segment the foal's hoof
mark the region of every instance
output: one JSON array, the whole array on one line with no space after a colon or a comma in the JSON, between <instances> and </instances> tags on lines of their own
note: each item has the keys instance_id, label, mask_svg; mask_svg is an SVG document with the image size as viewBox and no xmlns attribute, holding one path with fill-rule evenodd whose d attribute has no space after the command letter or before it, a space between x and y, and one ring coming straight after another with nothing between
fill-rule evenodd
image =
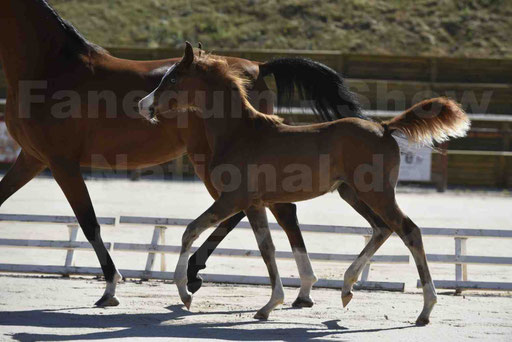
<instances>
[{"instance_id":1,"label":"foal's hoof","mask_svg":"<svg viewBox=\"0 0 512 342\"><path fill-rule=\"evenodd\" d=\"M352 292L347 293L346 295L342 295L342 301L344 309L347 305L348 305L351 300L353 296Z\"/></svg>"},{"instance_id":2,"label":"foal's hoof","mask_svg":"<svg viewBox=\"0 0 512 342\"><path fill-rule=\"evenodd\" d=\"M194 279L189 281L187 285L188 291L189 291L193 294L195 293L202 287L203 281L202 277L198 276Z\"/></svg>"},{"instance_id":3,"label":"foal's hoof","mask_svg":"<svg viewBox=\"0 0 512 342\"><path fill-rule=\"evenodd\" d=\"M188 295L186 297L182 298L181 298L183 303L188 310L190 310L191 305L192 301L192 296Z\"/></svg>"},{"instance_id":4,"label":"foal's hoof","mask_svg":"<svg viewBox=\"0 0 512 342\"><path fill-rule=\"evenodd\" d=\"M99 307L118 306L120 303L117 297L115 296L107 295L105 295L99 299L95 304L95 306Z\"/></svg>"},{"instance_id":5,"label":"foal's hoof","mask_svg":"<svg viewBox=\"0 0 512 342\"><path fill-rule=\"evenodd\" d=\"M293 303L292 306L296 308L309 308L313 306L314 305L314 301L309 297L304 298L298 297L297 298Z\"/></svg>"},{"instance_id":6,"label":"foal's hoof","mask_svg":"<svg viewBox=\"0 0 512 342\"><path fill-rule=\"evenodd\" d=\"M429 318L419 317L418 318L416 321L416 326L424 326L428 325L430 321L429 322Z\"/></svg>"},{"instance_id":7,"label":"foal's hoof","mask_svg":"<svg viewBox=\"0 0 512 342\"><path fill-rule=\"evenodd\" d=\"M254 317L255 319L260 320L264 320L264 321L268 320L269 315L270 314L265 312L259 311L254 315Z\"/></svg>"}]
</instances>

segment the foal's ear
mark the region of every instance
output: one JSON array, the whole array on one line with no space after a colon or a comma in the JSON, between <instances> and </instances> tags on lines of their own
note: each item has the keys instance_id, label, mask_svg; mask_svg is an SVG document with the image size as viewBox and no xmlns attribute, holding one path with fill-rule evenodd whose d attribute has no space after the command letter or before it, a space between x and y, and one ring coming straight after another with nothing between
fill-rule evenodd
<instances>
[{"instance_id":1,"label":"foal's ear","mask_svg":"<svg viewBox=\"0 0 512 342\"><path fill-rule=\"evenodd\" d=\"M185 51L184 55L180 64L184 67L188 67L187 68L193 63L194 59L194 53L192 45L187 41L186 44Z\"/></svg>"}]
</instances>

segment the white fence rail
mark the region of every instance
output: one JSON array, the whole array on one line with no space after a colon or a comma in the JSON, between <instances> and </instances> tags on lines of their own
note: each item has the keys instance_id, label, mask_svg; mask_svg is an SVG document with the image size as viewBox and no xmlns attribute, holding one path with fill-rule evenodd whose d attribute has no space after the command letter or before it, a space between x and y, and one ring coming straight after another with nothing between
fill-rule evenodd
<instances>
[{"instance_id":1,"label":"white fence rail","mask_svg":"<svg viewBox=\"0 0 512 342\"><path fill-rule=\"evenodd\" d=\"M512 258L508 257L474 256L466 255L466 242L468 238L512 238L512 231L500 230L424 228L422 230L424 236L455 238L455 255L427 254L430 263L444 263L455 264L455 280L435 281L436 287L460 291L465 289L512 290L512 283L494 282L480 282L468 281L467 264L512 265ZM0 214L0 221L36 223L50 223L67 224L69 231L69 241L0 239L0 248L39 248L67 250L66 258L63 266L4 264L0 264L0 272L41 273L72 275L101 275L101 268L73 267L74 250L92 250L90 243L76 241L79 228L74 217L61 216L15 215ZM165 240L167 228L185 226L192 221L187 219L137 217L122 216L118 224L127 224L154 228L152 239L149 244L113 242L105 243L106 248L115 252L131 252L148 253L145 270L121 270L122 274L128 278L156 279L173 280L173 272L167 272L165 254L179 253L181 246L166 245ZM404 283L396 282L369 282L370 264L374 263L393 264L406 264L410 262L408 255L378 255L373 257L364 270L360 281L356 285L358 289L404 291ZM301 225L301 231L306 232L344 234L362 236L366 241L371 237L372 228L319 225ZM268 276L255 276L212 274L203 274L204 281L213 282L253 284L269 284ZM311 260L351 263L358 255L344 254L310 253ZM213 255L235 257L260 257L259 251L251 250L217 248ZM320 279L316 287L338 288L344 283L339 280ZM283 284L287 286L300 286L300 280L296 278L283 278ZM276 257L282 259L293 259L293 253L285 251L276 251ZM115 225L116 218L98 218L102 225ZM160 271L153 270L157 254L161 259ZM238 227L244 229L250 229L249 222L241 222ZM277 224L270 223L270 228L274 230L282 230Z\"/></svg>"},{"instance_id":2,"label":"white fence rail","mask_svg":"<svg viewBox=\"0 0 512 342\"><path fill-rule=\"evenodd\" d=\"M13 215L0 214L0 221L9 222L46 223L66 224L69 229L69 239L65 241L41 240L0 239L0 248L41 248L61 250L67 250L66 258L63 266L6 264L0 264L0 272L41 273L71 275L101 275L101 269L92 267L73 267L74 250L93 250L88 242L76 241L79 228L74 217L53 216ZM166 245L165 240L166 232L168 227L184 227L192 220L128 217L121 217L119 224L135 224L141 226L154 228L152 239L148 244L139 243L105 242L106 248L114 252L132 252L147 253L146 266L144 270L120 270L123 275L128 278L157 279L172 280L174 276L172 272L167 272L165 254L179 253L181 246ZM210 274L201 274L205 281L228 283L259 284L268 284L270 280L266 276ZM371 229L366 228L304 225L303 231L309 231L358 235L367 240L371 233ZM404 283L398 282L373 282L368 280L369 274L368 264L360 282L356 283L356 288L374 290L404 291ZM356 259L358 255L346 254L311 253L310 257L314 260L350 263ZM232 249L218 248L213 254L219 256L260 258L260 252L255 250ZM409 255L377 255L372 258L370 263L401 264L409 264ZM344 283L340 280L320 279L316 285L319 287L338 288ZM283 278L283 284L287 286L300 286L300 279L294 278ZM282 259L293 259L293 253L285 251L276 251L276 257ZM100 218L100 222L104 225L115 225L115 218ZM159 271L154 271L154 261L158 255L161 259L161 266ZM241 222L239 226L243 229L251 228L247 222ZM276 224L271 224L271 229L282 229Z\"/></svg>"},{"instance_id":3,"label":"white fence rail","mask_svg":"<svg viewBox=\"0 0 512 342\"><path fill-rule=\"evenodd\" d=\"M497 290L512 291L512 283L503 282L473 281L468 281L468 265L489 265L493 266L500 265L512 266L512 257L476 256L471 256L466 254L467 239L472 238L512 239L512 231L506 230L461 229L424 228L421 233L425 236L438 237L454 237L455 249L454 255L434 254L427 254L427 260L431 263L442 263L455 264L455 280L434 280L435 287L442 289L453 289L460 293L463 290ZM416 287L421 287L421 283L418 279Z\"/></svg>"}]
</instances>

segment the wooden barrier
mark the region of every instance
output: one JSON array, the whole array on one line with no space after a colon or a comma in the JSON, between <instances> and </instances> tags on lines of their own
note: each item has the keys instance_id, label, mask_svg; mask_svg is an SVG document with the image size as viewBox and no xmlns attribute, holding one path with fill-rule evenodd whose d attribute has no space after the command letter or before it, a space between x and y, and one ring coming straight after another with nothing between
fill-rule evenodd
<instances>
[{"instance_id":1,"label":"wooden barrier","mask_svg":"<svg viewBox=\"0 0 512 342\"><path fill-rule=\"evenodd\" d=\"M64 266L61 268L61 272L56 272L65 276L76 273L72 271L75 250L91 250L92 246L87 242L80 242L76 241L79 227L76 217L68 216L27 215L9 214L0 214L0 222L44 223L59 224L67 224L69 235L69 241L37 240L5 239L0 239L0 247L24 248L31 247L60 250L67 250ZM18 269L18 272L25 273L26 266L18 265L0 264L0 272L11 272L8 270ZM98 217L98 223L105 226L115 226L116 218L110 218ZM34 267L40 271L32 273L56 273L52 271L54 266L29 266ZM105 243L107 249L111 250L113 244Z\"/></svg>"},{"instance_id":2,"label":"wooden barrier","mask_svg":"<svg viewBox=\"0 0 512 342\"><path fill-rule=\"evenodd\" d=\"M458 292L469 289L496 290L512 290L512 283L496 282L468 282L467 264L490 265L512 265L512 257L472 256L466 255L466 241L470 238L503 238L512 239L512 230L455 229L439 228L421 228L424 237L449 237L455 239L455 255L427 254L428 262L455 264L455 281L435 281L436 287L454 289ZM118 221L123 224L151 225L155 227L155 236L159 236L156 231L168 227L177 226L184 227L192 221L188 219L137 217L123 217ZM359 235L364 237L367 244L373 230L369 228L327 225L306 225L301 225L301 231L306 232L343 234ZM163 258L165 253L179 253L181 246L158 246L153 241L151 245L131 244L114 245L114 249L145 252L152 251L156 253L161 253ZM314 253L309 253L311 260L346 262L351 262L355 259L356 255L345 255ZM213 254L223 256L243 256L260 257L259 252L255 251L217 249ZM408 256L381 256L372 257L371 263L409 263ZM358 287L364 289L369 276L370 262L363 271ZM278 251L275 258L288 259L293 259L292 253ZM236 228L251 229L249 222L241 222ZM269 225L272 230L282 230L278 224L270 223ZM386 289L388 284L377 282L370 285L373 287L381 283L381 289ZM321 280L317 286L330 283L326 280ZM392 287L396 288L396 283L393 283ZM146 267L146 272L152 271ZM418 286L422 286L419 279Z\"/></svg>"},{"instance_id":3,"label":"wooden barrier","mask_svg":"<svg viewBox=\"0 0 512 342\"><path fill-rule=\"evenodd\" d=\"M155 226L154 236L162 236L163 230L158 235L156 230L161 230L167 227L182 227L187 225L192 221L187 219L158 218L140 217L129 217L121 216L119 223L124 224L148 225ZM355 227L345 227L318 225L301 225L301 231L305 232L328 233L333 233L364 236L365 242L368 241L373 231L369 228ZM149 250L162 253L162 259L165 253L180 253L181 246L157 246L153 241L151 245L137 244L115 244L113 249L118 250L145 252ZM359 255L315 253L309 253L311 260L342 262L353 262ZM219 248L214 251L213 255L224 256L251 257L261 257L260 251L229 249L225 249ZM371 259L370 263L409 263L409 256L385 255L378 255ZM276 251L276 258L293 260L295 256L290 252ZM363 282L368 281L370 265L368 263L361 278ZM251 229L249 222L242 222L236 227L244 229ZM283 230L277 223L269 223L270 229L275 230Z\"/></svg>"},{"instance_id":4,"label":"wooden barrier","mask_svg":"<svg viewBox=\"0 0 512 342\"><path fill-rule=\"evenodd\" d=\"M439 57L370 55L346 54L334 51L276 50L229 50L212 48L213 52L220 55L232 56L261 61L266 61L276 57L288 57L301 56L310 58L329 65L349 79L350 86L365 99L364 103L367 109L390 109L387 97L397 91L404 95L405 105L410 106L418 93L428 92L455 97L458 101L462 101L467 94L475 94L477 102L489 95L491 100L484 110L492 113L505 114L512 114L512 104L509 100L512 94L511 82L512 78L512 59L486 59ZM112 47L110 51L114 56L130 59L145 60L163 59L182 56L182 49L167 49ZM0 74L0 97L5 97L7 85L2 71ZM480 111L471 107L469 112Z\"/></svg>"},{"instance_id":5,"label":"wooden barrier","mask_svg":"<svg viewBox=\"0 0 512 342\"><path fill-rule=\"evenodd\" d=\"M455 242L455 248L454 255L434 254L427 254L427 260L431 263L442 263L455 264L455 280L434 280L435 288L446 289L453 289L459 293L464 290L497 290L512 291L512 283L498 282L468 281L468 272L467 265L471 264L476 265L488 265L492 266L499 265L503 265L512 266L512 257L474 256L466 255L466 243L469 238L489 238L512 239L512 231L504 230L488 230L466 229L443 229L427 228L421 231L424 236L439 237L453 237ZM421 288L421 282L419 279L416 286Z\"/></svg>"},{"instance_id":6,"label":"wooden barrier","mask_svg":"<svg viewBox=\"0 0 512 342\"><path fill-rule=\"evenodd\" d=\"M145 270L121 270L122 276L146 279L158 279L173 280L173 272L167 272L165 255L171 253L175 254L180 252L181 246L171 246L165 244L165 234L167 227L187 225L191 220L184 219L168 219L129 217L121 217L120 224L134 224L145 226L155 226L150 244L130 243L105 243L106 248L114 252L131 252L148 253ZM91 250L92 248L88 242L76 242L78 226L72 223L69 227L69 241L0 239L0 247L17 248L39 248L68 250L64 266L0 264L0 272L39 273L59 274L68 275L74 274L83 275L101 275L101 269L86 267L73 267L73 250ZM268 277L260 276L205 274L203 279L214 282L252 284L269 284ZM371 290L404 291L404 284L395 282L373 282L368 280L370 264L365 267L361 281L356 284L356 288ZM67 223L74 222L72 217L37 216L27 215L0 215L0 221L12 221L42 223ZM326 232L357 235L363 236L367 242L372 231L367 228L305 225L303 231ZM310 253L311 260L315 260L335 262L353 262L358 255L344 254ZM220 256L261 258L260 251L222 248L216 250L214 254ZM379 255L373 257L369 263L399 264L409 264L409 255ZM319 287L340 288L344 282L336 280L321 279L315 286ZM283 278L283 284L290 286L300 286L300 279L292 278ZM277 251L276 258L294 260L292 252ZM160 271L153 271L154 262L158 253L161 258L161 266ZM240 226L246 229L251 227L244 221ZM113 219L101 219L108 224L116 221ZM275 224L271 224L272 229L281 229Z\"/></svg>"},{"instance_id":7,"label":"wooden barrier","mask_svg":"<svg viewBox=\"0 0 512 342\"><path fill-rule=\"evenodd\" d=\"M217 49L213 47L204 47L211 52L220 55L231 56L260 61L266 61L278 57L306 57L326 64L350 78L400 80L409 80L435 82L461 82L484 83L509 83L512 78L512 59L451 57L415 56L372 55L342 53L338 51L284 50L255 50ZM157 59L163 59L182 56L183 49L120 47L112 47L108 49L112 54L121 58L146 60Z\"/></svg>"},{"instance_id":8,"label":"wooden barrier","mask_svg":"<svg viewBox=\"0 0 512 342\"><path fill-rule=\"evenodd\" d=\"M61 216L39 215L34 215L12 214L0 214L0 222L11 222L34 223L46 223L69 224L78 224L76 217L72 216ZM99 224L102 225L112 226L116 224L116 219L109 217L98 217L97 219Z\"/></svg>"},{"instance_id":9,"label":"wooden barrier","mask_svg":"<svg viewBox=\"0 0 512 342\"><path fill-rule=\"evenodd\" d=\"M468 280L467 264L486 265L512 265L512 257L474 256L466 254L466 241L471 238L489 238L512 239L512 230L457 229L437 228L421 228L424 237L445 237L454 238L455 250L453 255L437 254L427 254L428 261L432 263L446 263L455 265L455 280L435 280L436 287L441 288L454 289L458 291L472 289L512 291L512 283ZM6 272L93 275L101 275L101 268L73 267L73 250L91 250L91 246L86 242L76 242L78 228L73 217L21 215L11 215L1 214L0 221L16 222L69 224L69 241L5 239L0 239L0 247L19 248L39 248L68 250L64 266L34 265L0 264L0 272ZM189 219L138 217L122 217L118 220L120 224L155 227L150 244L132 243L104 243L110 251L148 253L145 270L120 270L126 278L158 279L173 280L173 273L166 270L165 254L179 253L181 247L165 245L166 230L170 227L183 227L190 223ZM395 282L373 282L368 280L371 263L398 264L409 264L409 255L378 255L373 257L364 270L356 288L360 289L404 291L404 284ZM372 232L371 228L361 227L326 225L307 225L300 225L303 232L359 235L368 241ZM263 276L204 274L204 280L214 282L253 284L268 284L268 278ZM343 254L309 253L312 260L336 262L353 262L358 255ZM220 256L239 257L260 257L260 251L218 248L213 254ZM343 281L322 279L315 286L338 288L342 286ZM300 286L300 278L284 278L283 283L288 286ZM289 252L277 251L275 256L280 259L293 259L293 254ZM161 271L154 271L154 260L158 254L161 258ZM102 224L112 225L116 222L114 218L101 218ZM250 229L249 222L241 222L237 228ZM271 230L282 230L276 223L270 223ZM421 286L419 280L417 286Z\"/></svg>"}]
</instances>

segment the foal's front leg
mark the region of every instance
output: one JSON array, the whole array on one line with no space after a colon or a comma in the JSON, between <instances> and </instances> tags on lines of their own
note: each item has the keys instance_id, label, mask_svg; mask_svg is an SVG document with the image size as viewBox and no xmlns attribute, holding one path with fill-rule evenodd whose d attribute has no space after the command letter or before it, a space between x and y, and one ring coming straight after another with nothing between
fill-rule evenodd
<instances>
[{"instance_id":1,"label":"foal's front leg","mask_svg":"<svg viewBox=\"0 0 512 342\"><path fill-rule=\"evenodd\" d=\"M194 241L207 229L229 218L241 210L230 203L232 203L221 196L213 205L195 220L188 225L182 237L182 247L179 259L175 270L174 279L176 285L181 299L185 306L189 309L192 301L192 295L188 292L187 285L187 277L188 261L191 247Z\"/></svg>"},{"instance_id":2,"label":"foal's front leg","mask_svg":"<svg viewBox=\"0 0 512 342\"><path fill-rule=\"evenodd\" d=\"M314 302L310 295L313 286L318 280L312 267L298 222L296 208L296 204L286 203L281 203L270 206L269 208L285 232L291 245L293 254L298 268L301 284L298 297L292 304L293 307L312 307Z\"/></svg>"},{"instance_id":3,"label":"foal's front leg","mask_svg":"<svg viewBox=\"0 0 512 342\"><path fill-rule=\"evenodd\" d=\"M271 298L267 304L256 313L255 318L258 319L267 320L271 311L276 307L284 302L284 290L278 270L275 257L275 247L272 240L266 214L265 208L258 208L252 207L245 211L257 240L260 251L268 270L272 288L272 293Z\"/></svg>"}]
</instances>

